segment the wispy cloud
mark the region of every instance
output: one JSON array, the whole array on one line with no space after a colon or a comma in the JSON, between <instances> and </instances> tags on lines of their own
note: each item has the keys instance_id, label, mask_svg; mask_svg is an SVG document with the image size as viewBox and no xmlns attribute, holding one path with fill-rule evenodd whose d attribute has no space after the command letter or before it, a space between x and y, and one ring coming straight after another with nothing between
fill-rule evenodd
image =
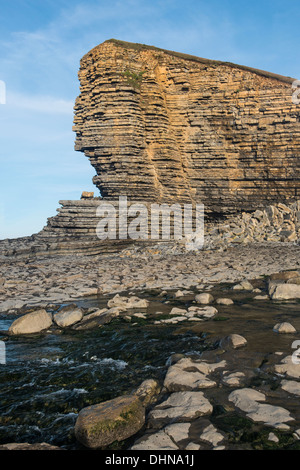
<instances>
[{"instance_id":1,"label":"wispy cloud","mask_svg":"<svg viewBox=\"0 0 300 470\"><path fill-rule=\"evenodd\" d=\"M69 100L59 99L51 96L27 95L21 93L13 92L9 92L7 95L7 103L6 103L8 107L19 108L40 113L55 114L65 114L72 115L74 105L73 101Z\"/></svg>"}]
</instances>

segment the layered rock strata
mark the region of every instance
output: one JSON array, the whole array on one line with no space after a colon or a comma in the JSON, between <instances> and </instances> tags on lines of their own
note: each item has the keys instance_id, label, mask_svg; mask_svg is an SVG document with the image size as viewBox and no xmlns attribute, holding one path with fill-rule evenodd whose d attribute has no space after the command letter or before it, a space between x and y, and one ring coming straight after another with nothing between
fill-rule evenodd
<instances>
[{"instance_id":1,"label":"layered rock strata","mask_svg":"<svg viewBox=\"0 0 300 470\"><path fill-rule=\"evenodd\" d=\"M6 257L15 256L23 257L46 256L59 254L61 255L73 253L80 254L88 254L92 255L102 253L110 253L120 250L129 244L131 240L110 239L102 240L97 237L96 229L98 224L101 219L97 214L97 208L101 202L100 198L84 198L80 200L67 200L59 201L61 207L57 209L58 215L48 218L47 224L40 232L29 237L25 237L18 239L6 240L0 241L0 256Z\"/></svg>"},{"instance_id":2,"label":"layered rock strata","mask_svg":"<svg viewBox=\"0 0 300 470\"><path fill-rule=\"evenodd\" d=\"M20 239L1 241L0 256L27 256L77 253L98 254L116 251L137 240L119 237L101 240L95 232L100 219L96 211L100 202L112 203L116 209L116 223L118 227L118 198L126 195L131 203L143 203L148 210L152 203L204 204L206 219L235 216L242 213L241 219L232 221L207 231L206 241L209 247L226 246L230 243L258 241L299 241L299 205L292 208L292 215L279 208L280 218L273 212L280 202L289 205L299 199L300 183L300 121L299 105L292 103L293 79L235 64L209 60L143 45L110 40L93 49L82 58L79 74L81 89L75 105L74 129L76 136L75 149L84 152L97 172L94 181L102 197L93 197L93 193L83 192L80 201L62 201L57 215L48 219L47 226L38 234ZM253 216L248 213L267 207L267 212ZM140 238L145 244L154 241Z\"/></svg>"},{"instance_id":3,"label":"layered rock strata","mask_svg":"<svg viewBox=\"0 0 300 470\"><path fill-rule=\"evenodd\" d=\"M213 214L233 214L241 210L249 211L277 201L283 202L300 194L300 143L299 108L292 100L292 85L293 79L250 68L229 63L209 60L143 45L110 40L94 48L82 58L79 72L80 94L75 103L74 130L76 134L76 149L85 153L96 171L94 182L103 196L114 199L122 195L137 199L168 202L172 201L204 203L207 211Z\"/></svg>"},{"instance_id":4,"label":"layered rock strata","mask_svg":"<svg viewBox=\"0 0 300 470\"><path fill-rule=\"evenodd\" d=\"M97 213L97 209L103 203L107 205L108 201L100 198L86 198L76 201L68 200L60 201L61 208L57 209L58 214L48 219L48 223L40 233L31 236L18 239L0 241L0 260L16 256L28 258L29 257L71 254L109 254L126 249L128 253L133 253L144 245L159 252L178 254L187 251L187 238L185 238L184 211L182 213L182 238L174 238L174 230L177 226L174 214L170 213L170 238L166 237L167 233L163 231L161 213L159 219L159 233L156 234L158 238L152 238L151 218L153 205L145 202L144 207L147 212L147 220L139 220L140 212L129 214L133 206L128 200L128 216L124 221L119 215L120 201L110 201L110 206L113 210L110 215L106 213ZM226 250L230 247L240 245L269 243L289 243L295 245L300 245L300 199L288 205L281 203L270 205L261 210L257 210L251 213L244 212L236 216L228 217L226 221L204 222L204 243L202 248L206 250ZM100 222L105 233L110 223L115 227L115 238L100 239L96 231ZM136 238L130 238L130 226L132 222L136 228ZM191 220L192 226L186 225L192 234L195 229L195 220ZM126 237L122 238L122 234L128 233ZM142 234L146 234L148 238L144 238Z\"/></svg>"}]
</instances>

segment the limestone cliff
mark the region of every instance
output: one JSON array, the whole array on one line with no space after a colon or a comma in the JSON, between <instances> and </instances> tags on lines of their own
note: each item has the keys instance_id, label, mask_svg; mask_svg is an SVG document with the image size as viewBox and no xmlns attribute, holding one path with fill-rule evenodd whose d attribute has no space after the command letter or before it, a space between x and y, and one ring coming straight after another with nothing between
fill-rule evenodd
<instances>
[{"instance_id":1,"label":"limestone cliff","mask_svg":"<svg viewBox=\"0 0 300 470\"><path fill-rule=\"evenodd\" d=\"M80 93L75 105L74 130L76 134L75 149L84 152L97 172L94 182L104 198L115 199L122 195L141 200L165 202L196 202L205 204L206 212L225 215L243 210L249 211L273 202L299 197L300 191L300 106L292 103L292 79L259 70L224 62L209 60L143 45L109 40L91 50L82 59L79 73Z\"/></svg>"}]
</instances>

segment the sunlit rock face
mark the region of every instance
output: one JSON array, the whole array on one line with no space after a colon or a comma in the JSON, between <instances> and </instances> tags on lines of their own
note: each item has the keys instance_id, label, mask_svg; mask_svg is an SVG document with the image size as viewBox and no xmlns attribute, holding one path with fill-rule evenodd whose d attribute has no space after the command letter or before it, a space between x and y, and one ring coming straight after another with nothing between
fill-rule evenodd
<instances>
[{"instance_id":1,"label":"sunlit rock face","mask_svg":"<svg viewBox=\"0 0 300 470\"><path fill-rule=\"evenodd\" d=\"M76 134L75 149L85 153L96 171L94 182L104 198L115 199L122 195L136 199L161 202L171 201L204 203L207 213L227 215L243 210L253 210L271 203L300 196L300 105L293 103L293 79L239 65L209 60L143 45L110 40L93 49L82 58L79 72L80 92L75 105L74 130Z\"/></svg>"}]
</instances>

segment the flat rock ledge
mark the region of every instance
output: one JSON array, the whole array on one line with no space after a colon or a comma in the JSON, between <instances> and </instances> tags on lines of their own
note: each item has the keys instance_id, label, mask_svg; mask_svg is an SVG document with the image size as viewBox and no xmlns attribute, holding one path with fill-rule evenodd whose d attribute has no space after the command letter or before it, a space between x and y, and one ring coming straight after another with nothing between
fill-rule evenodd
<instances>
[{"instance_id":1,"label":"flat rock ledge","mask_svg":"<svg viewBox=\"0 0 300 470\"><path fill-rule=\"evenodd\" d=\"M49 451L64 450L60 448L61 447L51 445L47 443L43 442L44 443L37 443L33 444L27 443L9 443L0 445L0 451L4 450L13 451L18 451L18 450L22 451L27 450L31 451L35 450L42 451Z\"/></svg>"},{"instance_id":2,"label":"flat rock ledge","mask_svg":"<svg viewBox=\"0 0 300 470\"><path fill-rule=\"evenodd\" d=\"M256 369L241 371L232 368L237 363L230 352L225 353L227 360L211 361L224 353L219 349L205 359L193 359L189 357L177 358L177 362L168 367L160 396L156 405L152 407L146 415L144 435L137 437L130 450L192 450L211 449L220 450L228 448L229 442L227 433L218 428L212 418L216 398L215 391L221 388L223 398L222 406L229 412L235 414L237 420L246 419L254 425L275 429L273 433L268 433L267 441L276 446L280 445L281 433L291 433L296 421L292 411L272 402L273 391L266 392L248 386L255 374L261 373ZM267 366L263 373L267 371L271 372L273 378L281 379L283 370L279 366L286 366L285 371L292 375L291 368L296 367L289 356L272 366ZM294 380L289 380L288 375L281 382L280 387L283 393L291 394L297 399L300 395L300 383ZM294 440L299 440L297 432L293 431ZM243 347L237 353L244 357Z\"/></svg>"},{"instance_id":3,"label":"flat rock ledge","mask_svg":"<svg viewBox=\"0 0 300 470\"><path fill-rule=\"evenodd\" d=\"M234 403L236 407L240 409L246 413L247 417L256 422L262 422L266 425L285 430L289 429L289 427L286 423L294 420L289 411L284 408L263 403L266 399L264 394L253 389L247 388L234 390L229 396L228 399Z\"/></svg>"},{"instance_id":4,"label":"flat rock ledge","mask_svg":"<svg viewBox=\"0 0 300 470\"><path fill-rule=\"evenodd\" d=\"M195 390L208 388L216 386L216 382L209 378L210 373L220 368L224 368L227 362L223 361L215 364L211 364L204 362L199 362L193 361L189 358L183 358L169 368L164 381L164 386L169 392L173 392L186 390Z\"/></svg>"},{"instance_id":5,"label":"flat rock ledge","mask_svg":"<svg viewBox=\"0 0 300 470\"><path fill-rule=\"evenodd\" d=\"M200 416L212 414L211 413L213 409L211 404L201 391L190 391L186 392L176 392L171 394L169 398L158 405L149 413L149 420L153 421L160 420L172 420L176 419L182 421L188 421L189 419L193 419Z\"/></svg>"}]
</instances>

